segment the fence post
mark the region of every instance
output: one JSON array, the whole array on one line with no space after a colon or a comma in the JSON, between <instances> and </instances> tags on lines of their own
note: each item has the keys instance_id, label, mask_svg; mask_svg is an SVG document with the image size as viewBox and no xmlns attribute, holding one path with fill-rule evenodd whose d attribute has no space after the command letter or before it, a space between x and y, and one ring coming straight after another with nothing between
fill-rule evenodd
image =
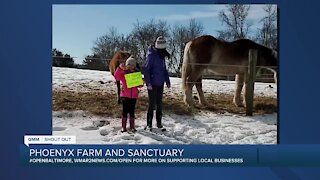
<instances>
[{"instance_id":1,"label":"fence post","mask_svg":"<svg viewBox=\"0 0 320 180\"><path fill-rule=\"evenodd\" d=\"M254 49L250 49L249 51L249 55L248 70L246 76L246 87L245 91L246 105L246 115L248 116L252 116L253 112L253 104L254 90L254 86L256 74L256 67L258 55L258 51Z\"/></svg>"}]
</instances>

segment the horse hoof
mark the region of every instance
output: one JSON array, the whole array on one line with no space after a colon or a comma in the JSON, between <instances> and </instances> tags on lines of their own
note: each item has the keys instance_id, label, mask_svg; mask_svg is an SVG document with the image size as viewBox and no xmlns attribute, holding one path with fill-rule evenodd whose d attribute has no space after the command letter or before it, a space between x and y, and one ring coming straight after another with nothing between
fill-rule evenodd
<instances>
[{"instance_id":1,"label":"horse hoof","mask_svg":"<svg viewBox=\"0 0 320 180\"><path fill-rule=\"evenodd\" d=\"M244 105L242 104L236 104L235 103L236 107L244 107Z\"/></svg>"},{"instance_id":2,"label":"horse hoof","mask_svg":"<svg viewBox=\"0 0 320 180\"><path fill-rule=\"evenodd\" d=\"M188 106L187 109L188 112L191 113L193 112L193 107L192 106Z\"/></svg>"},{"instance_id":3,"label":"horse hoof","mask_svg":"<svg viewBox=\"0 0 320 180\"><path fill-rule=\"evenodd\" d=\"M245 107L246 109L246 102L243 102L242 107Z\"/></svg>"},{"instance_id":4,"label":"horse hoof","mask_svg":"<svg viewBox=\"0 0 320 180\"><path fill-rule=\"evenodd\" d=\"M201 105L205 107L209 106L208 105L208 103L206 102L199 102L200 104Z\"/></svg>"},{"instance_id":5,"label":"horse hoof","mask_svg":"<svg viewBox=\"0 0 320 180\"><path fill-rule=\"evenodd\" d=\"M239 100L235 100L234 98L233 103L236 107L244 107L244 104Z\"/></svg>"},{"instance_id":6,"label":"horse hoof","mask_svg":"<svg viewBox=\"0 0 320 180\"><path fill-rule=\"evenodd\" d=\"M244 104L243 103L239 103L233 102L233 104L237 107L244 107Z\"/></svg>"}]
</instances>

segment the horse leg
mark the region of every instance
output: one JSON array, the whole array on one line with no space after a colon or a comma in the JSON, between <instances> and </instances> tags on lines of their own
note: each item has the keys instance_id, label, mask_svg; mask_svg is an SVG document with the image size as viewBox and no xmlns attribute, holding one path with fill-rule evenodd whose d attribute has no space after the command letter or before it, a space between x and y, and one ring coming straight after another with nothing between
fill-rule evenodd
<instances>
[{"instance_id":1,"label":"horse leg","mask_svg":"<svg viewBox=\"0 0 320 180\"><path fill-rule=\"evenodd\" d=\"M191 72L186 81L185 95L184 98L185 103L187 104L190 110L192 110L193 106L192 91L192 89L195 84L202 75L203 69L204 68L198 67L194 68L192 68L193 71Z\"/></svg>"},{"instance_id":2,"label":"horse leg","mask_svg":"<svg viewBox=\"0 0 320 180\"><path fill-rule=\"evenodd\" d=\"M184 101L188 106L188 108L192 108L193 104L192 97L192 89L194 85L194 83L192 82L187 81L186 84L185 90L184 93Z\"/></svg>"},{"instance_id":3,"label":"horse leg","mask_svg":"<svg viewBox=\"0 0 320 180\"><path fill-rule=\"evenodd\" d=\"M198 80L196 84L196 88L198 92L199 102L201 105L206 106L207 104L207 102L204 96L204 94L202 88L202 77L199 79Z\"/></svg>"},{"instance_id":4,"label":"horse leg","mask_svg":"<svg viewBox=\"0 0 320 180\"><path fill-rule=\"evenodd\" d=\"M235 82L236 80L236 88L233 100L233 103L238 107L243 107L243 105L241 101L241 93L243 86L245 78L243 74L237 74L236 77Z\"/></svg>"},{"instance_id":5,"label":"horse leg","mask_svg":"<svg viewBox=\"0 0 320 180\"><path fill-rule=\"evenodd\" d=\"M118 100L118 104L121 104L120 91L121 90L120 85L120 81L116 81L117 87L117 94Z\"/></svg>"},{"instance_id":6,"label":"horse leg","mask_svg":"<svg viewBox=\"0 0 320 180\"><path fill-rule=\"evenodd\" d=\"M246 107L246 96L247 96L246 92L247 94L246 89L247 84L246 77L245 75L244 77L244 82L243 93L242 98L243 96L243 102L242 100L243 104L243 107Z\"/></svg>"}]
</instances>

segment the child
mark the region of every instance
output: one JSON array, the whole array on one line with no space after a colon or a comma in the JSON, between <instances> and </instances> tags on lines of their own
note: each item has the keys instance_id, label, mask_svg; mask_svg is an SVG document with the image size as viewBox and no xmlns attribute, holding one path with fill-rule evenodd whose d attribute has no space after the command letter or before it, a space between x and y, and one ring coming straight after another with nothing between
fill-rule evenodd
<instances>
[{"instance_id":1,"label":"child","mask_svg":"<svg viewBox=\"0 0 320 180\"><path fill-rule=\"evenodd\" d=\"M128 88L127 85L125 78L125 74L134 73L132 72L137 72L136 64L137 64L136 60L132 57L129 57L126 61L125 66L122 62L120 65L116 70L114 76L117 81L121 81L122 85L122 90L121 95L123 107L122 116L122 128L121 132L126 132L127 130L126 126L127 122L127 116L129 112L130 118L129 120L130 124L130 131L135 132L136 132L134 121L135 119L135 109L136 101L138 97L138 88L144 87L143 86L143 85L136 87Z\"/></svg>"}]
</instances>

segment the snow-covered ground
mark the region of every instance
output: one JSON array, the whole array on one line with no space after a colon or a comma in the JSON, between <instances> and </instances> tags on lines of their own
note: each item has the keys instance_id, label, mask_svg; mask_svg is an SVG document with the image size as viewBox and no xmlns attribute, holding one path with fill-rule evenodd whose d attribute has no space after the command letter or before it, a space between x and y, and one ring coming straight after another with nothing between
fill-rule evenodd
<instances>
[{"instance_id":1,"label":"snow-covered ground","mask_svg":"<svg viewBox=\"0 0 320 180\"><path fill-rule=\"evenodd\" d=\"M65 90L87 92L95 91L108 92L116 92L116 88L113 77L110 73L105 71L83 70L67 68L63 68L53 67L52 72L52 82L53 90ZM203 80L203 89L204 93L221 94L234 94L235 85L234 81L225 81L207 80ZM277 86L273 83L255 83L255 95L262 96L266 96L277 97ZM172 89L165 89L164 93L167 94L174 95L178 94L182 95L181 88L181 78L174 78L170 78ZM147 91L145 87L141 89L142 94L146 94ZM192 90L196 93L196 87ZM270 84L273 88L269 88Z\"/></svg>"},{"instance_id":2,"label":"snow-covered ground","mask_svg":"<svg viewBox=\"0 0 320 180\"><path fill-rule=\"evenodd\" d=\"M198 114L194 116L183 116L164 112L163 121L163 125L167 128L167 132L159 132L153 133L142 129L146 123L146 119L145 115L138 116L136 120L136 126L138 131L134 134L120 133L121 125L120 119L97 116L81 111L70 112L66 111L53 112L52 122L53 128L53 135L75 135L77 138L77 143L84 144L182 144L180 143L189 144L274 144L277 140L277 113L272 114L249 117L227 113L223 114L207 111L202 111ZM115 93L116 88L113 78L109 72L63 68L52 67L52 78L53 90L65 90L81 92L90 92L94 91ZM234 82L228 81L204 80L203 83L204 92L215 94L233 94L234 90ZM277 87L271 83L255 83L255 95L277 97ZM181 95L181 78L171 78L172 88L164 90L165 95ZM141 94L146 96L146 88L142 88ZM269 85L274 87L270 89Z\"/></svg>"}]
</instances>

